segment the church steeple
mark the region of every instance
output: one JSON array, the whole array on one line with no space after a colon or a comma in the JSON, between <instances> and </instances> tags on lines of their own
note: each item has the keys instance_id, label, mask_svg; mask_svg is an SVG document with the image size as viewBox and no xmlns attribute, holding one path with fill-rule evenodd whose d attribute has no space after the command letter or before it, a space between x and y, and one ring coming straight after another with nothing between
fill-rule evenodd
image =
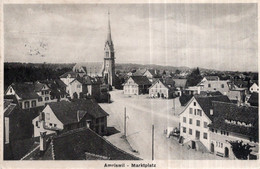
<instances>
[{"instance_id":1,"label":"church steeple","mask_svg":"<svg viewBox=\"0 0 260 169\"><path fill-rule=\"evenodd\" d=\"M111 46L109 47L113 49L113 43L111 33L110 20L110 13L108 9L108 31L106 43L108 43L108 45Z\"/></svg>"}]
</instances>

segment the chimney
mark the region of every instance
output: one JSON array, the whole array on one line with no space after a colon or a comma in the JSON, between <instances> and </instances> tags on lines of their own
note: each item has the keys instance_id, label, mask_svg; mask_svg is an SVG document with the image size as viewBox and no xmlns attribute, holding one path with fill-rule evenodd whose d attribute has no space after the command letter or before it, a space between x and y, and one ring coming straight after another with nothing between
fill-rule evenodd
<instances>
[{"instance_id":1,"label":"chimney","mask_svg":"<svg viewBox=\"0 0 260 169\"><path fill-rule=\"evenodd\" d=\"M46 150L46 131L42 131L44 132L40 132L40 150L41 152Z\"/></svg>"},{"instance_id":2,"label":"chimney","mask_svg":"<svg viewBox=\"0 0 260 169\"><path fill-rule=\"evenodd\" d=\"M213 109L210 109L210 115L213 116Z\"/></svg>"}]
</instances>

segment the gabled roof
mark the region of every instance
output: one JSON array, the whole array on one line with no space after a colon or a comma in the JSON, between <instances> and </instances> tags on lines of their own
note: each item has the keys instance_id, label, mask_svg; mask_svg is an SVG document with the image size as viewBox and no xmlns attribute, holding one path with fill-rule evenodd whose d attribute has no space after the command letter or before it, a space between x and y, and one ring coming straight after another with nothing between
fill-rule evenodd
<instances>
[{"instance_id":1,"label":"gabled roof","mask_svg":"<svg viewBox=\"0 0 260 169\"><path fill-rule=\"evenodd\" d=\"M221 92L217 91L200 91L200 94L198 95L205 96L222 96L223 94Z\"/></svg>"},{"instance_id":2,"label":"gabled roof","mask_svg":"<svg viewBox=\"0 0 260 169\"><path fill-rule=\"evenodd\" d=\"M151 85L151 83L147 77L145 76L133 76L129 77L132 78L136 84L141 85Z\"/></svg>"},{"instance_id":3,"label":"gabled roof","mask_svg":"<svg viewBox=\"0 0 260 169\"><path fill-rule=\"evenodd\" d=\"M40 153L39 147L33 146L34 144L31 143L32 147L28 152L29 152L23 160L98 160L140 160L140 158L134 156L116 147L102 137L96 134L95 132L88 128L82 128L69 131L57 136L52 136L48 142L46 151Z\"/></svg>"},{"instance_id":4,"label":"gabled roof","mask_svg":"<svg viewBox=\"0 0 260 169\"><path fill-rule=\"evenodd\" d=\"M40 87L41 86L43 85L36 83L37 84L32 83L24 82L26 83L15 83L11 84L12 87L17 95L22 99L36 99L40 97L36 92L37 92Z\"/></svg>"},{"instance_id":5,"label":"gabled roof","mask_svg":"<svg viewBox=\"0 0 260 169\"><path fill-rule=\"evenodd\" d=\"M146 74L144 73L149 72L153 77L157 75L156 72L156 70L154 69L148 69L142 74Z\"/></svg>"},{"instance_id":6,"label":"gabled roof","mask_svg":"<svg viewBox=\"0 0 260 169\"><path fill-rule=\"evenodd\" d=\"M154 83L149 87L149 89L153 87L155 85L156 85L157 82L161 82L165 88L170 89L172 88L168 87L168 85L164 83L162 79L156 79Z\"/></svg>"},{"instance_id":7,"label":"gabled roof","mask_svg":"<svg viewBox=\"0 0 260 169\"><path fill-rule=\"evenodd\" d=\"M198 96L194 96L194 97L200 106L203 110L206 115L211 119L214 117L211 115L210 114L210 109L213 109L213 101L225 102L230 103L230 101L228 97L223 95L221 96L202 96L196 95Z\"/></svg>"},{"instance_id":8,"label":"gabled roof","mask_svg":"<svg viewBox=\"0 0 260 169\"><path fill-rule=\"evenodd\" d=\"M71 71L69 72L67 72L60 76L60 78L67 78L68 76L69 74L70 76L70 78L77 78L78 76L79 75L75 72Z\"/></svg>"},{"instance_id":9,"label":"gabled roof","mask_svg":"<svg viewBox=\"0 0 260 169\"><path fill-rule=\"evenodd\" d=\"M78 112L84 113L85 114L81 114L81 118L80 119L85 115L88 114L95 118L105 117L109 115L92 99L79 99L71 102L69 101L63 101L50 103L48 104L56 116L62 123L66 125L67 124L78 123L79 121L78 115L77 117Z\"/></svg>"},{"instance_id":10,"label":"gabled roof","mask_svg":"<svg viewBox=\"0 0 260 169\"><path fill-rule=\"evenodd\" d=\"M214 117L213 122L210 126L210 127L220 129L226 131L242 134L253 138L258 138L258 107L244 106L239 106L235 104L219 102L213 102L213 107ZM237 125L239 124L228 123L224 120L232 121L243 122L246 124L249 124L253 125L251 127L247 126Z\"/></svg>"},{"instance_id":11,"label":"gabled roof","mask_svg":"<svg viewBox=\"0 0 260 169\"><path fill-rule=\"evenodd\" d=\"M51 92L50 94L53 96L59 97L61 95L67 95L67 92L65 90L66 84L62 81L60 79L57 79L53 80L45 80L41 82L44 83L50 88Z\"/></svg>"}]
</instances>

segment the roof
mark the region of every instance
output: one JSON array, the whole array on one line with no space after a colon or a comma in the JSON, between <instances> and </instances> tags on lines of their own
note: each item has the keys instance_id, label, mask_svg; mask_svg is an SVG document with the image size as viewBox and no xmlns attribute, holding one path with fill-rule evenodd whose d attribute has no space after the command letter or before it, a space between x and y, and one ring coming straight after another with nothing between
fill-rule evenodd
<instances>
[{"instance_id":1,"label":"roof","mask_svg":"<svg viewBox=\"0 0 260 169\"><path fill-rule=\"evenodd\" d=\"M257 92L253 92L250 97L248 101L248 103L250 103L252 105L258 105L259 98L259 94Z\"/></svg>"},{"instance_id":2,"label":"roof","mask_svg":"<svg viewBox=\"0 0 260 169\"><path fill-rule=\"evenodd\" d=\"M108 114L92 99L79 99L71 102L69 101L63 101L50 103L48 104L58 119L64 124L70 124L79 122L79 120L77 114L79 111L81 114L81 118L80 119L86 115L87 114L91 115L92 117L97 118L108 116Z\"/></svg>"},{"instance_id":3,"label":"roof","mask_svg":"<svg viewBox=\"0 0 260 169\"><path fill-rule=\"evenodd\" d=\"M66 84L62 81L60 79L56 79L54 80L47 80L41 81L44 83L50 88L51 92L50 94L53 96L59 97L61 95L67 95L67 92L65 91L66 89Z\"/></svg>"},{"instance_id":4,"label":"roof","mask_svg":"<svg viewBox=\"0 0 260 169\"><path fill-rule=\"evenodd\" d=\"M107 160L105 159L114 160L139 160L141 159L135 156L125 152L122 150L116 147L102 137L97 134L89 128L81 128L69 131L57 136L52 136L48 142L46 151L40 153L39 147L33 148L33 147L27 152L31 152L23 159L26 160L72 160Z\"/></svg>"},{"instance_id":5,"label":"roof","mask_svg":"<svg viewBox=\"0 0 260 169\"><path fill-rule=\"evenodd\" d=\"M164 83L163 79L156 79L154 83L149 87L149 89L153 87L158 81L162 83L167 89L172 89L174 88L170 88L166 83Z\"/></svg>"},{"instance_id":6,"label":"roof","mask_svg":"<svg viewBox=\"0 0 260 169\"><path fill-rule=\"evenodd\" d=\"M6 101L4 101L4 106L5 104L4 111L4 116L7 117L12 113L16 106L16 104L11 103L7 105L6 106ZM18 105L17 107L19 107Z\"/></svg>"},{"instance_id":7,"label":"roof","mask_svg":"<svg viewBox=\"0 0 260 169\"><path fill-rule=\"evenodd\" d=\"M101 79L96 77L92 77L88 75L86 75L80 78L76 78L83 84L90 85L100 84L98 85L102 84L102 83Z\"/></svg>"},{"instance_id":8,"label":"roof","mask_svg":"<svg viewBox=\"0 0 260 169\"><path fill-rule=\"evenodd\" d=\"M223 95L221 96L201 96L197 95L193 97L197 100L197 101L200 106L208 117L212 120L213 117L210 114L210 109L213 109L213 105L212 103L213 101L226 102L230 103L230 101L228 97Z\"/></svg>"},{"instance_id":9,"label":"roof","mask_svg":"<svg viewBox=\"0 0 260 169\"><path fill-rule=\"evenodd\" d=\"M68 76L69 74L70 76L70 78L74 78L78 77L78 74L76 72L70 71L71 72L67 72L60 76L60 78L67 78Z\"/></svg>"},{"instance_id":10,"label":"roof","mask_svg":"<svg viewBox=\"0 0 260 169\"><path fill-rule=\"evenodd\" d=\"M132 78L136 84L141 85L151 85L151 83L147 77L145 76L133 76L129 77Z\"/></svg>"},{"instance_id":11,"label":"roof","mask_svg":"<svg viewBox=\"0 0 260 169\"><path fill-rule=\"evenodd\" d=\"M210 127L220 129L226 131L237 133L252 137L257 137L258 139L258 107L246 106L239 106L235 104L219 102L213 102L213 107L214 117L213 122ZM252 127L239 125L238 124L228 123L224 120L233 121L235 121L247 124L252 124Z\"/></svg>"},{"instance_id":12,"label":"roof","mask_svg":"<svg viewBox=\"0 0 260 169\"><path fill-rule=\"evenodd\" d=\"M153 77L157 75L156 72L156 70L154 69L147 69L143 74L147 72L148 71Z\"/></svg>"},{"instance_id":13,"label":"roof","mask_svg":"<svg viewBox=\"0 0 260 169\"><path fill-rule=\"evenodd\" d=\"M200 94L198 95L205 96L219 96L223 95L221 92L217 91L200 91Z\"/></svg>"},{"instance_id":14,"label":"roof","mask_svg":"<svg viewBox=\"0 0 260 169\"><path fill-rule=\"evenodd\" d=\"M76 72L81 68L83 68L86 72L86 74L92 77L97 76L101 76L102 78L103 66L103 62L86 62L84 63L78 63L73 67L73 71Z\"/></svg>"},{"instance_id":15,"label":"roof","mask_svg":"<svg viewBox=\"0 0 260 169\"><path fill-rule=\"evenodd\" d=\"M186 87L187 79L173 79L175 87L179 87L184 88Z\"/></svg>"},{"instance_id":16,"label":"roof","mask_svg":"<svg viewBox=\"0 0 260 169\"><path fill-rule=\"evenodd\" d=\"M15 83L11 84L11 85L15 92L20 98L25 100L28 99L38 99L40 96L35 92L39 91L39 90L42 85L43 84L37 83L26 82L24 83Z\"/></svg>"},{"instance_id":17,"label":"roof","mask_svg":"<svg viewBox=\"0 0 260 169\"><path fill-rule=\"evenodd\" d=\"M133 74L133 76L142 76L146 71L146 69L140 69L136 70Z\"/></svg>"},{"instance_id":18,"label":"roof","mask_svg":"<svg viewBox=\"0 0 260 169\"><path fill-rule=\"evenodd\" d=\"M205 76L205 78L209 81L215 81L219 80L219 77L217 76Z\"/></svg>"}]
</instances>

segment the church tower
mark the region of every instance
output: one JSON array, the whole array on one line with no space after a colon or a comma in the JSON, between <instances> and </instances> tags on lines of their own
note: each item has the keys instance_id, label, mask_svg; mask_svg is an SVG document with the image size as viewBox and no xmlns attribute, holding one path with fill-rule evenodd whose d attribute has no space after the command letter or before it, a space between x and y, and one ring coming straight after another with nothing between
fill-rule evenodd
<instances>
[{"instance_id":1,"label":"church tower","mask_svg":"<svg viewBox=\"0 0 260 169\"><path fill-rule=\"evenodd\" d=\"M110 18L110 14L108 11L108 31L107 38L105 43L104 52L104 63L103 68L104 66L103 72L103 76L105 80L105 83L111 85L111 86L115 86L115 63L114 48L111 35Z\"/></svg>"}]
</instances>

